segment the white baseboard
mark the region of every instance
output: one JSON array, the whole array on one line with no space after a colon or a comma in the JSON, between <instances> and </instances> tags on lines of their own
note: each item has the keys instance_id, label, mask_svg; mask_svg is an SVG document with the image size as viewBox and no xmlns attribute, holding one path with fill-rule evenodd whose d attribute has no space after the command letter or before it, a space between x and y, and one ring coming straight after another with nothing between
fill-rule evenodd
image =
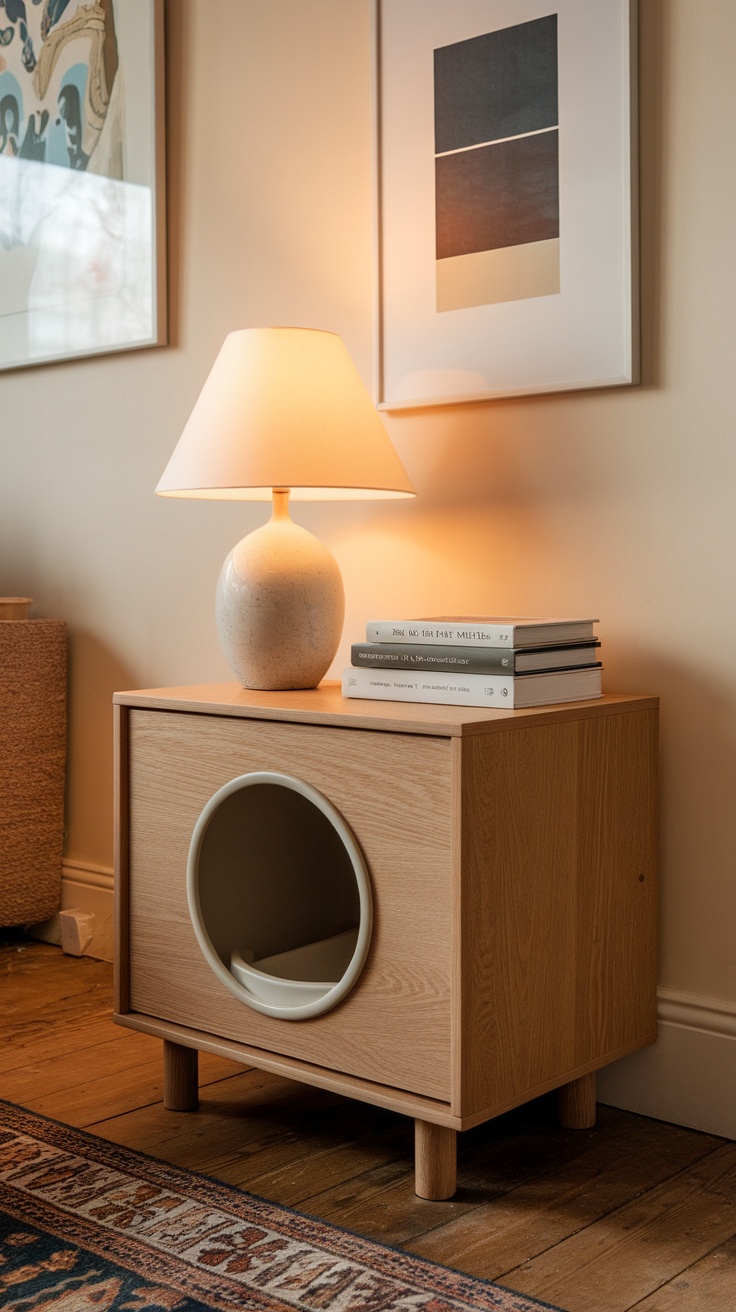
<instances>
[{"instance_id":1,"label":"white baseboard","mask_svg":"<svg viewBox=\"0 0 736 1312\"><path fill-rule=\"evenodd\" d=\"M114 948L113 892L114 882L112 869L76 861L64 861L62 868L61 897L61 911L76 909L92 915L92 937L84 949L84 955L107 961L113 961ZM58 915L39 925L31 927L32 937L58 945L62 942Z\"/></svg>"},{"instance_id":2,"label":"white baseboard","mask_svg":"<svg viewBox=\"0 0 736 1312\"><path fill-rule=\"evenodd\" d=\"M598 1072L598 1098L601 1102L731 1139L736 1139L736 1004L662 988L658 992L658 1034L658 1042Z\"/></svg>"}]
</instances>

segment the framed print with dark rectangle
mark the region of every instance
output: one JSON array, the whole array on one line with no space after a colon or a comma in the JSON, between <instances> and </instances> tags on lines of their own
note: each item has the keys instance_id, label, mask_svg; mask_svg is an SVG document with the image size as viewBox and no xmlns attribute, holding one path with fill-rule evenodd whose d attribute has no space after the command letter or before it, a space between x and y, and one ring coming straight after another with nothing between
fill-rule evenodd
<instances>
[{"instance_id":1,"label":"framed print with dark rectangle","mask_svg":"<svg viewBox=\"0 0 736 1312\"><path fill-rule=\"evenodd\" d=\"M163 0L0 0L0 368L4 369L164 343L166 330L163 98Z\"/></svg>"},{"instance_id":2,"label":"framed print with dark rectangle","mask_svg":"<svg viewBox=\"0 0 736 1312\"><path fill-rule=\"evenodd\" d=\"M638 381L637 153L636 148L636 0L410 0L374 0L376 311L376 401L382 409L398 409L523 394L627 384Z\"/></svg>"}]
</instances>

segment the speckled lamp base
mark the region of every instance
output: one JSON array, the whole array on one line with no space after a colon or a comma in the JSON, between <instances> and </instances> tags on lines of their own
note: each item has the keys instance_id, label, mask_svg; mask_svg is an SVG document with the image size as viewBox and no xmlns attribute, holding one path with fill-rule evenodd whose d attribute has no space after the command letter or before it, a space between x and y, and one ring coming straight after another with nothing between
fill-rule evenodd
<instances>
[{"instance_id":1,"label":"speckled lamp base","mask_svg":"<svg viewBox=\"0 0 736 1312\"><path fill-rule=\"evenodd\" d=\"M219 578L216 600L216 623L223 654L244 687L261 690L284 690L316 687L325 674L335 654L341 636L344 616L344 591L339 568L332 554L316 537L290 520L288 510L288 492L274 491L273 515L268 523L241 540L226 559Z\"/></svg>"}]
</instances>

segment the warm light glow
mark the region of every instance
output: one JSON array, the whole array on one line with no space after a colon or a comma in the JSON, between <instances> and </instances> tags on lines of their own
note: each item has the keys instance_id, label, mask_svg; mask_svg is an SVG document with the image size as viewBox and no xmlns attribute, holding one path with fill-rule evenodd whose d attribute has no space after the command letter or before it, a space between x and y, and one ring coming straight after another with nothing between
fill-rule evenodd
<instances>
[{"instance_id":1,"label":"warm light glow","mask_svg":"<svg viewBox=\"0 0 736 1312\"><path fill-rule=\"evenodd\" d=\"M288 488L293 499L304 500L414 496L413 488L342 339L333 333L301 328L259 328L231 333L226 339L156 490L159 495L216 499L270 500L273 488Z\"/></svg>"}]
</instances>

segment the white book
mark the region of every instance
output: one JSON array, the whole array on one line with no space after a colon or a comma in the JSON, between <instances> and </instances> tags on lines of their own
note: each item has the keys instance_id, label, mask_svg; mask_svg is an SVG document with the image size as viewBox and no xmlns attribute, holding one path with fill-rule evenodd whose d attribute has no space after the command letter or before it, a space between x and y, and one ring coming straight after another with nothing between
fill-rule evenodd
<instances>
[{"instance_id":1,"label":"white book","mask_svg":"<svg viewBox=\"0 0 736 1312\"><path fill-rule=\"evenodd\" d=\"M342 691L344 697L379 700L433 703L449 705L486 707L496 709L517 709L597 698L601 696L601 667L594 667L553 672L516 675L455 674L367 668L351 666L344 670L342 678Z\"/></svg>"},{"instance_id":2,"label":"white book","mask_svg":"<svg viewBox=\"0 0 736 1312\"><path fill-rule=\"evenodd\" d=\"M455 616L418 618L406 620L368 621L366 628L366 640L370 642L393 642L448 644L517 648L558 644L569 644L594 640L593 625L597 623L597 619L575 619Z\"/></svg>"}]
</instances>

